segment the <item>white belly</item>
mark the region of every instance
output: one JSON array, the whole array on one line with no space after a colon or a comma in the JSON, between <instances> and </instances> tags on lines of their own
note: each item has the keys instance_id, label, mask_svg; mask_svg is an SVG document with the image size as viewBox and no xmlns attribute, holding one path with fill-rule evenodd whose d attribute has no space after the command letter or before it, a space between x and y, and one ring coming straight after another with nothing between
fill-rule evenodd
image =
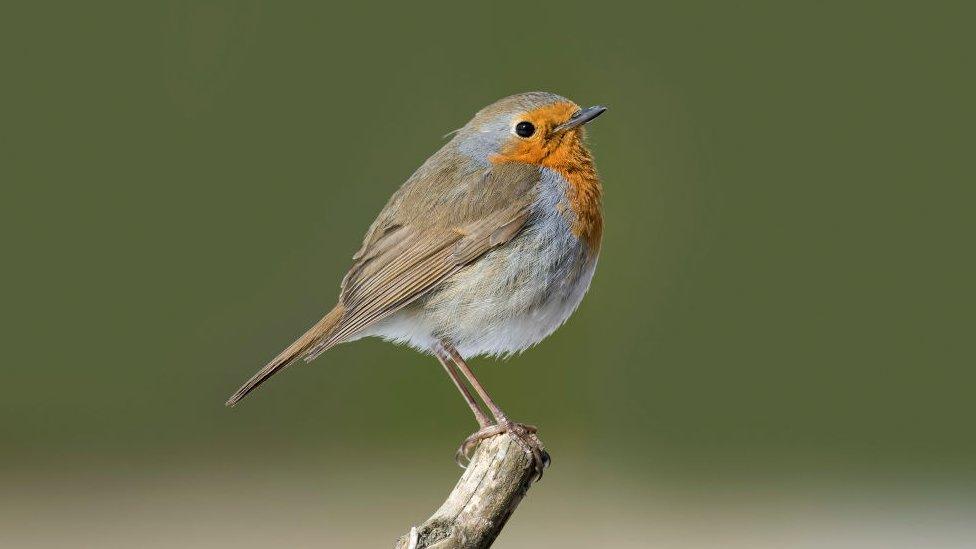
<instances>
[{"instance_id":1,"label":"white belly","mask_svg":"<svg viewBox=\"0 0 976 549\"><path fill-rule=\"evenodd\" d=\"M427 352L438 339L446 339L454 344L463 356L490 355L506 355L524 350L538 343L566 321L582 300L593 276L597 258L571 231L571 221L560 210L560 203L565 200L565 181L555 173L544 170L534 217L518 236L505 245L488 253L447 280L429 295L371 328L364 335L375 335L408 344Z\"/></svg>"}]
</instances>

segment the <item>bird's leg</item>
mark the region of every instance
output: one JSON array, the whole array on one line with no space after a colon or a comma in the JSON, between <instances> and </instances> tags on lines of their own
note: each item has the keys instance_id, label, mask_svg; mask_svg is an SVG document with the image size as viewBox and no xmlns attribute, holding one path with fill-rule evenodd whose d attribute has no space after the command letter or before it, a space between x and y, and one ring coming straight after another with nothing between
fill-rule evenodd
<instances>
[{"instance_id":1,"label":"bird's leg","mask_svg":"<svg viewBox=\"0 0 976 549\"><path fill-rule=\"evenodd\" d=\"M486 390L474 375L472 371L458 351L449 342L442 342L441 346L450 356L452 360L490 410L498 424L482 428L467 438L460 447L456 456L468 459L480 441L504 432L510 433L513 437L532 460L537 479L541 479L544 469L550 464L550 457L537 435L536 427L511 421L492 399Z\"/></svg>"},{"instance_id":2,"label":"bird's leg","mask_svg":"<svg viewBox=\"0 0 976 549\"><path fill-rule=\"evenodd\" d=\"M492 423L485 414L458 374L453 365L449 353L440 345L436 345L433 350L435 355L471 409L479 426L483 429L490 427Z\"/></svg>"}]
</instances>

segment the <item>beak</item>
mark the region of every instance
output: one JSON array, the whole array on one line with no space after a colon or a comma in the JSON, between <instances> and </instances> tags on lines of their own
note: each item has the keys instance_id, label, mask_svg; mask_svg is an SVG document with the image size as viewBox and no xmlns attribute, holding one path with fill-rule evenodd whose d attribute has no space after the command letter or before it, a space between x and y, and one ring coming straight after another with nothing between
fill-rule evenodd
<instances>
[{"instance_id":1,"label":"beak","mask_svg":"<svg viewBox=\"0 0 976 549\"><path fill-rule=\"evenodd\" d=\"M571 118L566 122L554 128L552 132L557 133L565 132L583 125L599 116L605 112L608 108L598 105L579 110L573 114Z\"/></svg>"}]
</instances>

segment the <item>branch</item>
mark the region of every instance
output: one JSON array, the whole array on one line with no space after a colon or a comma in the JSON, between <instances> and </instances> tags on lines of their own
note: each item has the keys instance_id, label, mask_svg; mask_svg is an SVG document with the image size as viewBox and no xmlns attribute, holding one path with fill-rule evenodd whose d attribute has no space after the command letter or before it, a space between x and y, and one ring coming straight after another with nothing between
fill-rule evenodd
<instances>
[{"instance_id":1,"label":"branch","mask_svg":"<svg viewBox=\"0 0 976 549\"><path fill-rule=\"evenodd\" d=\"M485 440L480 444L467 468L453 490L438 510L425 522L400 538L395 545L395 549L482 549L490 547L530 487L534 479L532 461L510 435L504 433Z\"/></svg>"}]
</instances>

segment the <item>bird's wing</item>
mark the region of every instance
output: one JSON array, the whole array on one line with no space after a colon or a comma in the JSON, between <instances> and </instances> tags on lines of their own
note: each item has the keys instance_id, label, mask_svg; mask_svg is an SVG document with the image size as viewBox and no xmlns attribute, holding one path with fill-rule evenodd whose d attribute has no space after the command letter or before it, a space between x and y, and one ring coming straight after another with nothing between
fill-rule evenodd
<instances>
[{"instance_id":1,"label":"bird's wing","mask_svg":"<svg viewBox=\"0 0 976 549\"><path fill-rule=\"evenodd\" d=\"M466 172L457 163L437 154L397 191L367 233L362 249L354 257L354 264L343 281L339 304L302 336L249 379L227 402L231 407L272 376L302 356L308 361L417 299L446 278L490 250L507 242L519 232L531 216L539 175L538 169L524 164L502 164L478 173Z\"/></svg>"},{"instance_id":2,"label":"bird's wing","mask_svg":"<svg viewBox=\"0 0 976 549\"><path fill-rule=\"evenodd\" d=\"M368 233L362 249L354 256L355 263L343 281L340 305L343 310L342 317L328 335L302 353L307 361L392 314L420 297L448 277L493 248L502 245L519 233L531 215L539 175L538 168L522 164L501 164L487 171L461 176L446 189L431 188L422 181L408 182L391 200ZM409 211L401 207L403 203L410 204Z\"/></svg>"}]
</instances>

